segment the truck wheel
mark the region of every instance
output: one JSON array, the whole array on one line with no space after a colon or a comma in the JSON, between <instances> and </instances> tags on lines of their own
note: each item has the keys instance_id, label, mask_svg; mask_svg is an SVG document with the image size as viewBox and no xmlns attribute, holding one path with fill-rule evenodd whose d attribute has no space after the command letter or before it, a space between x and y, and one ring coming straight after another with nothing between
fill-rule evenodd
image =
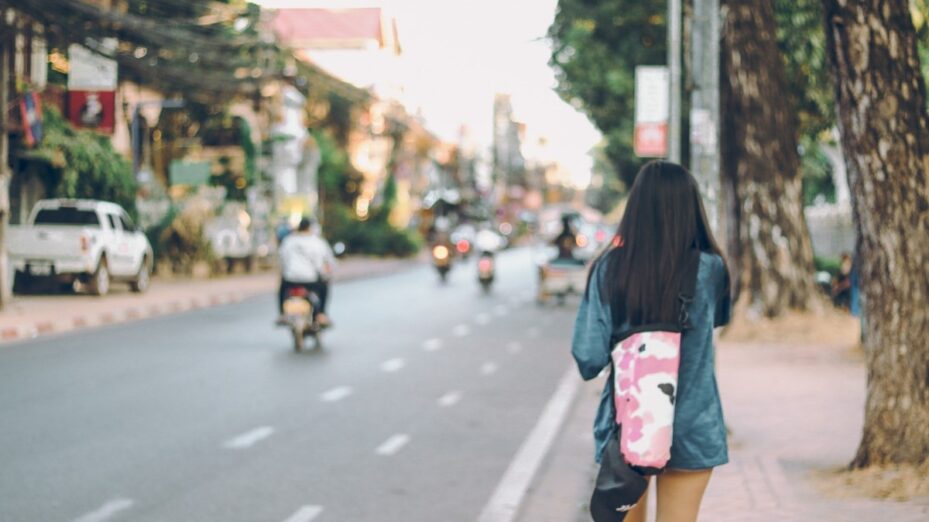
<instances>
[{"instance_id":1,"label":"truck wheel","mask_svg":"<svg viewBox=\"0 0 929 522\"><path fill-rule=\"evenodd\" d=\"M88 286L88 288L91 294L99 296L103 296L108 293L110 285L110 276L107 263L105 257L101 257L96 270L91 276Z\"/></svg>"},{"instance_id":2,"label":"truck wheel","mask_svg":"<svg viewBox=\"0 0 929 522\"><path fill-rule=\"evenodd\" d=\"M140 293L144 293L149 288L152 269L151 263L147 255L142 260L138 274L130 283L130 287L133 292Z\"/></svg>"}]
</instances>

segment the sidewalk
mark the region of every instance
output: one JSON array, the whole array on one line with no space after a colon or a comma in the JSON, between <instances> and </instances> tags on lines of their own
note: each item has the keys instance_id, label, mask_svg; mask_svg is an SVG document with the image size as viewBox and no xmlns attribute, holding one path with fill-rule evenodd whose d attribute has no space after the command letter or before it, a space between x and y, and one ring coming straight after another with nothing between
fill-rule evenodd
<instances>
[{"instance_id":1,"label":"sidewalk","mask_svg":"<svg viewBox=\"0 0 929 522\"><path fill-rule=\"evenodd\" d=\"M110 294L102 298L83 294L15 296L13 301L0 315L0 344L31 338L41 335L56 334L79 329L119 323L172 313L236 302L255 295L273 293L277 287L279 274L275 271L250 274L234 275L208 279L174 278L168 279L154 278L150 289L144 294L131 293L126 285L114 284ZM337 282L389 274L415 266L420 263L419 258L407 259L352 257L340 261L335 280Z\"/></svg>"},{"instance_id":2,"label":"sidewalk","mask_svg":"<svg viewBox=\"0 0 929 522\"><path fill-rule=\"evenodd\" d=\"M813 474L840 469L852 459L861 433L866 377L862 358L846 348L823 346L732 344L723 343L718 351L718 376L727 424L730 429L730 463L715 470L704 499L699 520L703 522L827 522L869 520L886 520L896 522L929 521L929 497L900 502L857 498L828 498L818 488ZM590 520L586 508L597 467L592 462L593 443L590 430L603 378L584 384L574 408L526 498L516 520L528 522L577 522ZM654 520L654 494L650 496L650 520Z\"/></svg>"}]
</instances>

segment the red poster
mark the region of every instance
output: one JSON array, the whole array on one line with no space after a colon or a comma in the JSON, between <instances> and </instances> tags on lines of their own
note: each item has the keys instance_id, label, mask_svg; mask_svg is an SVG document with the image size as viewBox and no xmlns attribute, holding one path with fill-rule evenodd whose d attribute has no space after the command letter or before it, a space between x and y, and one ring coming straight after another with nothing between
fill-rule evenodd
<instances>
[{"instance_id":1,"label":"red poster","mask_svg":"<svg viewBox=\"0 0 929 522\"><path fill-rule=\"evenodd\" d=\"M115 125L115 91L77 91L73 90L68 92L68 119L75 127L86 128L106 133L112 133Z\"/></svg>"},{"instance_id":2,"label":"red poster","mask_svg":"<svg viewBox=\"0 0 929 522\"><path fill-rule=\"evenodd\" d=\"M667 123L662 122L660 123L637 123L635 127L634 144L634 148L635 154L639 157L661 158L666 157L668 153L667 149L668 133Z\"/></svg>"}]
</instances>

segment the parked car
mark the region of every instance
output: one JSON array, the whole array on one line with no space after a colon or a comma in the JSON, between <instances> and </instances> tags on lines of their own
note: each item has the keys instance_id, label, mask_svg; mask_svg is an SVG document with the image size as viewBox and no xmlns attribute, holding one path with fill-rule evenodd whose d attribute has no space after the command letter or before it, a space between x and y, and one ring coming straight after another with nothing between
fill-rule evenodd
<instances>
[{"instance_id":1,"label":"parked car","mask_svg":"<svg viewBox=\"0 0 929 522\"><path fill-rule=\"evenodd\" d=\"M9 255L14 274L14 290L24 291L38 282L54 282L64 289L72 289L78 280L91 294L107 295L112 281L127 282L134 292L143 292L149 288L153 257L152 249L145 235L131 220L123 208L115 203L93 200L50 199L39 201L33 209L26 225L10 227Z\"/></svg>"}]
</instances>

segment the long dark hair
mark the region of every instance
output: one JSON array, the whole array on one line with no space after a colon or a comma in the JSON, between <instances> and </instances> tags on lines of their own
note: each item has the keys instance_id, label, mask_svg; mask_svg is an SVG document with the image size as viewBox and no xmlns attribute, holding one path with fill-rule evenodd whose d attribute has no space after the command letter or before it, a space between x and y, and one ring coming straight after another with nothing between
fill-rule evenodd
<instances>
[{"instance_id":1,"label":"long dark hair","mask_svg":"<svg viewBox=\"0 0 929 522\"><path fill-rule=\"evenodd\" d=\"M612 306L614 319L634 326L652 323L676 323L679 311L678 294L685 271L685 265L695 248L701 251L723 255L710 230L696 180L686 169L677 164L665 161L651 161L641 168L629 194L625 211L617 232L617 246L606 252L598 261L607 263L602 281L601 296Z\"/></svg>"}]
</instances>

